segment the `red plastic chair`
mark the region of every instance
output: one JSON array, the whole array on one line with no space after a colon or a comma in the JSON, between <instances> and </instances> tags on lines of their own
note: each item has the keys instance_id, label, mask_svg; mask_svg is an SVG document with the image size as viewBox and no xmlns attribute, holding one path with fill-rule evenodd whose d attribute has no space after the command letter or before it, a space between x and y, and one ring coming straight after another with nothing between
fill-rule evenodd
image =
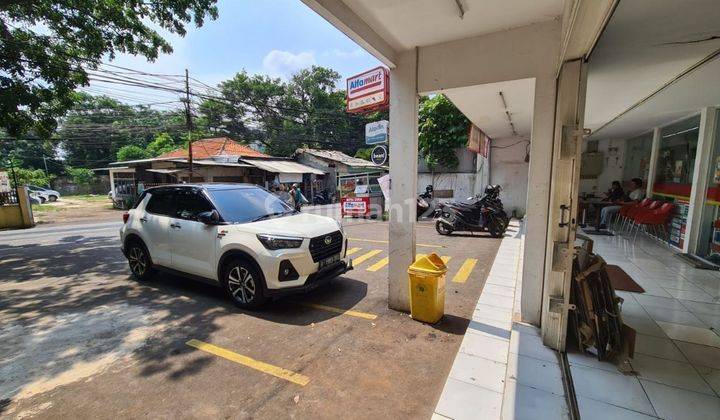
<instances>
[{"instance_id":1,"label":"red plastic chair","mask_svg":"<svg viewBox=\"0 0 720 420\"><path fill-rule=\"evenodd\" d=\"M624 217L623 225L621 226L621 230L624 230L626 224L629 224L629 231L631 232L634 227L634 218L643 211L655 209L659 207L663 203L658 201L652 200L648 198L645 198L638 204L628 208L625 212Z\"/></svg>"},{"instance_id":2,"label":"red plastic chair","mask_svg":"<svg viewBox=\"0 0 720 420\"><path fill-rule=\"evenodd\" d=\"M640 208L648 206L652 200L648 198L645 198L638 203L630 203L625 205L619 210L618 215L618 220L622 222L621 226L625 224L626 220L628 217L629 212L636 208Z\"/></svg>"},{"instance_id":3,"label":"red plastic chair","mask_svg":"<svg viewBox=\"0 0 720 420\"><path fill-rule=\"evenodd\" d=\"M651 211L646 211L639 214L635 217L634 222L638 225L638 230L642 229L649 234L649 229L653 229L654 236L659 237L658 229L661 227L664 235L662 239L667 239L667 232L665 227L672 215L674 208L674 204L665 202L659 207Z\"/></svg>"}]
</instances>

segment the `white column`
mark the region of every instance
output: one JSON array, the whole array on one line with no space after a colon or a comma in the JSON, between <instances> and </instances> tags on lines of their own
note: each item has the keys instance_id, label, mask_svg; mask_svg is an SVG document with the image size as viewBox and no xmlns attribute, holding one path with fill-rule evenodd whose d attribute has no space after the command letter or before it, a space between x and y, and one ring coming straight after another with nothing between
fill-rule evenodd
<instances>
[{"instance_id":1,"label":"white column","mask_svg":"<svg viewBox=\"0 0 720 420\"><path fill-rule=\"evenodd\" d=\"M651 197L653 188L655 182L657 170L657 163L659 151L661 140L661 128L656 126L653 130L653 136L652 140L651 153L649 165L649 170L647 183L646 188L646 197Z\"/></svg>"},{"instance_id":2,"label":"white column","mask_svg":"<svg viewBox=\"0 0 720 420\"><path fill-rule=\"evenodd\" d=\"M536 79L529 168L528 173L528 191L526 207L526 232L524 252L521 305L521 315L523 321L536 325L540 324L541 317L543 281L545 269L545 244L548 231L548 214L555 116L556 80L550 77L542 79Z\"/></svg>"},{"instance_id":3,"label":"white column","mask_svg":"<svg viewBox=\"0 0 720 420\"><path fill-rule=\"evenodd\" d=\"M397 66L390 71L390 131L389 154L391 187L390 196L391 204L389 218L389 264L388 268L389 284L388 306L392 309L409 312L409 294L407 268L414 261L416 240L415 235L417 179L418 142L417 58L415 49L397 55Z\"/></svg>"},{"instance_id":4,"label":"white column","mask_svg":"<svg viewBox=\"0 0 720 420\"><path fill-rule=\"evenodd\" d=\"M693 172L693 182L691 192L686 228L685 240L683 246L683 252L688 253L695 253L697 249L698 238L700 233L702 218L702 214L708 183L708 172L711 164L713 140L716 129L716 108L712 107L706 107L701 110L701 115L698 134L698 141Z\"/></svg>"}]
</instances>

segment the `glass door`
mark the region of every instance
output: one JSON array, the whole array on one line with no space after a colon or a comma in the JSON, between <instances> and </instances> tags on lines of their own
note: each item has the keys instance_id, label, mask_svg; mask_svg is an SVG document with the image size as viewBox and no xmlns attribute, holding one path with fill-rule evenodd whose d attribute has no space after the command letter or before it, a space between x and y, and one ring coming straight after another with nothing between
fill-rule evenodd
<instances>
[{"instance_id":1,"label":"glass door","mask_svg":"<svg viewBox=\"0 0 720 420\"><path fill-rule=\"evenodd\" d=\"M713 141L710 164L708 169L707 188L704 200L696 254L698 256L706 259L716 264L720 265L720 161L720 131L716 129ZM720 117L716 111L715 119L716 123L720 122Z\"/></svg>"}]
</instances>

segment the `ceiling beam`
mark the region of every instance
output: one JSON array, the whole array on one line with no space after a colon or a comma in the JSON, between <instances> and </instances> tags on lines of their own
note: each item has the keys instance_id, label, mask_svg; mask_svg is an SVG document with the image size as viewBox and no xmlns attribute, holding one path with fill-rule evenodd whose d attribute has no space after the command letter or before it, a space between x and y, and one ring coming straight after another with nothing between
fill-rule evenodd
<instances>
[{"instance_id":1,"label":"ceiling beam","mask_svg":"<svg viewBox=\"0 0 720 420\"><path fill-rule=\"evenodd\" d=\"M314 11L387 66L391 68L395 68L396 51L362 19L343 2L340 0L300 0Z\"/></svg>"},{"instance_id":2,"label":"ceiling beam","mask_svg":"<svg viewBox=\"0 0 720 420\"><path fill-rule=\"evenodd\" d=\"M563 62L570 61L582 58L587 59L591 53L620 0L574 0L566 2L566 8L563 15L563 34L560 65L558 69L558 73Z\"/></svg>"}]
</instances>

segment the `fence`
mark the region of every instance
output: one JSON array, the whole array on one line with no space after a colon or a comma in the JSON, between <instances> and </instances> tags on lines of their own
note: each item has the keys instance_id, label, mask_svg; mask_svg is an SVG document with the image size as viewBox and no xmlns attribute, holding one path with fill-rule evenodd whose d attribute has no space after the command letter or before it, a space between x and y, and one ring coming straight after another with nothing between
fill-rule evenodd
<instances>
[{"instance_id":1,"label":"fence","mask_svg":"<svg viewBox=\"0 0 720 420\"><path fill-rule=\"evenodd\" d=\"M13 190L5 192L0 192L0 205L18 205L19 203L17 194L16 190L13 189Z\"/></svg>"}]
</instances>

